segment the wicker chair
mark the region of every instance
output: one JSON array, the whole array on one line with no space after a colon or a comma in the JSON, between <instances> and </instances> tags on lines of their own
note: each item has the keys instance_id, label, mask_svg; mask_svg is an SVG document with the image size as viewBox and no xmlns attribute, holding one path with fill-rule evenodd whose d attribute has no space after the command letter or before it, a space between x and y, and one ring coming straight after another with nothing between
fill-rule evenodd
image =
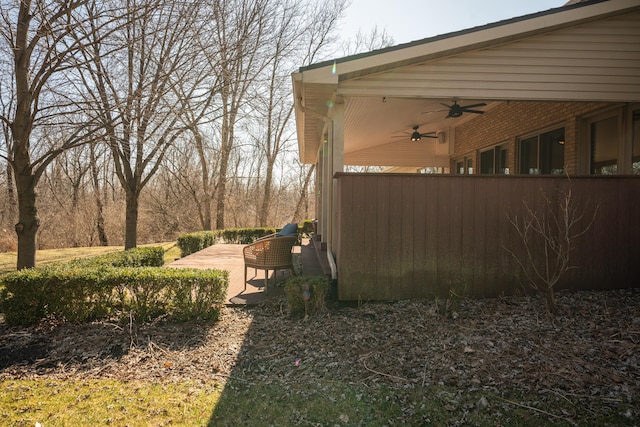
<instances>
[{"instance_id":1,"label":"wicker chair","mask_svg":"<svg viewBox=\"0 0 640 427\"><path fill-rule=\"evenodd\" d=\"M247 269L250 267L256 269L265 270L265 293L267 293L268 277L269 270L274 270L274 281L278 270L288 270L292 276L294 275L293 266L292 248L297 240L297 236L287 236L283 237L272 237L260 240L243 248L245 281L244 288L246 292L247 280Z\"/></svg>"}]
</instances>

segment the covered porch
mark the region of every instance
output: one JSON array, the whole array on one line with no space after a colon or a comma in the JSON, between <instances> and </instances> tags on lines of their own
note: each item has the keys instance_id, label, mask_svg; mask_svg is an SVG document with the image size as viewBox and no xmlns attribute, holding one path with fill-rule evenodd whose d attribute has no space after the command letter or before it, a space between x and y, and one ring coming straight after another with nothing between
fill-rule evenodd
<instances>
[{"instance_id":1,"label":"covered porch","mask_svg":"<svg viewBox=\"0 0 640 427\"><path fill-rule=\"evenodd\" d=\"M627 233L637 237L637 207L640 166L640 5L634 0L583 1L542 12L305 67L292 74L300 158L303 162L316 164L318 230L341 299L381 299L425 296L418 279L430 277L426 271L439 271L436 281L459 281L451 272L464 267L464 278L478 295L496 294L506 281L495 274L515 275L513 267L503 271L504 261L491 264L503 242L505 209L539 197L541 187L554 194L570 176L585 196L598 187L589 199L606 211L597 227L626 224ZM602 272L629 268L625 280L638 272L627 257L637 255L630 240L619 245L599 231L596 239L579 251L587 256L585 263ZM613 250L611 259L604 256L603 247ZM582 279L572 275L570 289ZM626 176L603 181L602 175ZM476 204L494 199L496 206ZM359 173L374 170L392 175ZM610 260L624 259L624 267ZM486 200L469 200L481 194Z\"/></svg>"}]
</instances>

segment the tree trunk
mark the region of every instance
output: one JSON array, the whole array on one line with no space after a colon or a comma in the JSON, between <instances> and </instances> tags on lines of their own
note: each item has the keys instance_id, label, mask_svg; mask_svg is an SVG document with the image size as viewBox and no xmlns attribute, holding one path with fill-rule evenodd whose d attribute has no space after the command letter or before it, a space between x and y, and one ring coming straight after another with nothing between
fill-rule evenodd
<instances>
[{"instance_id":1,"label":"tree trunk","mask_svg":"<svg viewBox=\"0 0 640 427\"><path fill-rule=\"evenodd\" d=\"M267 225L269 211L271 199L271 195L273 175L273 168L274 162L269 159L268 161L265 179L264 194L261 208L259 214L259 225L262 227L266 227Z\"/></svg>"},{"instance_id":2,"label":"tree trunk","mask_svg":"<svg viewBox=\"0 0 640 427\"><path fill-rule=\"evenodd\" d=\"M18 243L17 270L35 267L36 257L36 236L39 226L39 220L37 215L36 202L36 195L34 187L34 182L35 178L30 174L30 168L27 168L29 172L16 175L16 185L18 189L18 215L19 219L15 227Z\"/></svg>"},{"instance_id":3,"label":"tree trunk","mask_svg":"<svg viewBox=\"0 0 640 427\"><path fill-rule=\"evenodd\" d=\"M127 191L126 200L126 213L125 236L125 250L134 248L136 247L137 237L138 209L139 205L138 194L135 192Z\"/></svg>"},{"instance_id":4,"label":"tree trunk","mask_svg":"<svg viewBox=\"0 0 640 427\"><path fill-rule=\"evenodd\" d=\"M293 222L299 222L304 218L301 218L302 212L302 206L308 206L307 195L308 187L314 172L315 168L315 164L308 169L301 191L299 199L298 199L293 217ZM305 209L305 214L307 213L307 209Z\"/></svg>"},{"instance_id":5,"label":"tree trunk","mask_svg":"<svg viewBox=\"0 0 640 427\"><path fill-rule=\"evenodd\" d=\"M227 178L228 166L228 156L223 153L221 157L220 170L217 187L217 195L216 218L216 228L220 230L225 228L225 216L224 218L226 191Z\"/></svg>"},{"instance_id":6,"label":"tree trunk","mask_svg":"<svg viewBox=\"0 0 640 427\"><path fill-rule=\"evenodd\" d=\"M204 149L204 139L201 132L195 126L191 129L194 136L197 150L199 158L202 177L202 183L204 198L203 202L202 223L203 230L211 230L211 215L212 195L207 158Z\"/></svg>"},{"instance_id":7,"label":"tree trunk","mask_svg":"<svg viewBox=\"0 0 640 427\"><path fill-rule=\"evenodd\" d=\"M13 170L12 169L10 163L8 163L6 168L7 184L7 192L9 204L8 214L12 221L15 217L17 209L17 204L14 186Z\"/></svg>"},{"instance_id":8,"label":"tree trunk","mask_svg":"<svg viewBox=\"0 0 640 427\"><path fill-rule=\"evenodd\" d=\"M20 8L18 17L14 55L16 91L16 110L11 129L13 144L13 162L18 200L18 222L15 226L18 240L18 246L17 269L35 267L36 235L39 225L39 221L37 216L35 187L37 180L33 173L33 167L30 156L30 140L33 123L31 106L32 96L29 83L30 71L30 52L28 48L28 39L31 2L22 2Z\"/></svg>"},{"instance_id":9,"label":"tree trunk","mask_svg":"<svg viewBox=\"0 0 640 427\"><path fill-rule=\"evenodd\" d=\"M91 177L92 181L94 197L96 205L97 214L96 225L99 241L101 246L108 246L108 240L105 229L104 208L101 198L97 162L95 152L95 148L93 144L90 145Z\"/></svg>"}]
</instances>

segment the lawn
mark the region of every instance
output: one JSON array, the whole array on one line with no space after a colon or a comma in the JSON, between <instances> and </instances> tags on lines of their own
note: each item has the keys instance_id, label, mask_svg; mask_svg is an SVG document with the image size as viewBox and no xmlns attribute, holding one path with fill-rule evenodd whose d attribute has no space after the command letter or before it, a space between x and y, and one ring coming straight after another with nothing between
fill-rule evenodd
<instances>
[{"instance_id":1,"label":"lawn","mask_svg":"<svg viewBox=\"0 0 640 427\"><path fill-rule=\"evenodd\" d=\"M285 300L279 296L255 308L226 307L221 321L177 323L163 319L147 324L100 322L73 325L53 318L31 327L9 327L0 320L0 425L34 426L116 425L253 426L283 425L324 426L375 426L398 425L603 426L640 425L640 289L603 292L560 293L558 316L547 315L543 302L534 297L506 297L494 299L456 301L455 310L444 310L436 300L349 304L330 302L326 310L307 319L288 317Z\"/></svg>"}]
</instances>

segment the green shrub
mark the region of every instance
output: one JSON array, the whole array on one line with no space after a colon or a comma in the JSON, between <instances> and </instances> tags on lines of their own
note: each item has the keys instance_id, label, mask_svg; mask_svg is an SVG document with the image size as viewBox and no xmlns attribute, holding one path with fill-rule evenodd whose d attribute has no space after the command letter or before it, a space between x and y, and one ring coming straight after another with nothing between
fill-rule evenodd
<instances>
[{"instance_id":1,"label":"green shrub","mask_svg":"<svg viewBox=\"0 0 640 427\"><path fill-rule=\"evenodd\" d=\"M181 251L181 256L184 257L213 245L222 240L226 243L237 244L248 244L252 243L259 238L275 233L277 229L266 227L261 228L232 228L220 230L206 231L201 231L178 236L177 244Z\"/></svg>"},{"instance_id":2,"label":"green shrub","mask_svg":"<svg viewBox=\"0 0 640 427\"><path fill-rule=\"evenodd\" d=\"M223 306L228 286L228 272L216 270L176 269L152 267L136 267L143 263L158 264L158 250L125 251L124 255L111 257L107 256L96 259L78 260L53 266L21 270L0 277L0 305L8 324L33 324L50 315L60 316L70 321L81 322L108 317L124 320L130 316L137 321L145 321L165 315L181 320L198 319L217 319ZM118 265L134 265L124 267Z\"/></svg>"},{"instance_id":3,"label":"green shrub","mask_svg":"<svg viewBox=\"0 0 640 427\"><path fill-rule=\"evenodd\" d=\"M134 267L153 266L160 267L164 265L164 256L165 250L161 247L142 247L140 248L135 248L124 251L110 253L96 257L75 259L66 264L83 268L101 266L124 267Z\"/></svg>"},{"instance_id":4,"label":"green shrub","mask_svg":"<svg viewBox=\"0 0 640 427\"><path fill-rule=\"evenodd\" d=\"M226 243L245 244L249 244L262 237L275 233L277 229L264 227L262 228L237 228L225 229L220 231L221 236Z\"/></svg>"},{"instance_id":5,"label":"green shrub","mask_svg":"<svg viewBox=\"0 0 640 427\"><path fill-rule=\"evenodd\" d=\"M324 309L328 288L328 282L327 278L319 276L300 276L289 279L285 284L285 293L289 309L289 313L293 316L310 316Z\"/></svg>"},{"instance_id":6,"label":"green shrub","mask_svg":"<svg viewBox=\"0 0 640 427\"><path fill-rule=\"evenodd\" d=\"M217 320L220 315L220 309L225 300L230 275L227 271L208 269L209 270L189 269L173 269L180 272L173 278L172 293L172 317L177 321L198 319L205 320Z\"/></svg>"},{"instance_id":7,"label":"green shrub","mask_svg":"<svg viewBox=\"0 0 640 427\"><path fill-rule=\"evenodd\" d=\"M2 276L0 282L4 287L0 300L0 306L5 315L5 319L8 324L29 324L36 323L49 315L60 315L70 321L85 321L105 316L109 311L109 307L113 302L103 280L105 268L99 268L91 269L72 267L66 264L21 270Z\"/></svg>"},{"instance_id":8,"label":"green shrub","mask_svg":"<svg viewBox=\"0 0 640 427\"><path fill-rule=\"evenodd\" d=\"M201 231L178 236L177 244L181 251L181 256L184 257L191 254L213 245L219 240L219 233L216 231Z\"/></svg>"}]
</instances>

